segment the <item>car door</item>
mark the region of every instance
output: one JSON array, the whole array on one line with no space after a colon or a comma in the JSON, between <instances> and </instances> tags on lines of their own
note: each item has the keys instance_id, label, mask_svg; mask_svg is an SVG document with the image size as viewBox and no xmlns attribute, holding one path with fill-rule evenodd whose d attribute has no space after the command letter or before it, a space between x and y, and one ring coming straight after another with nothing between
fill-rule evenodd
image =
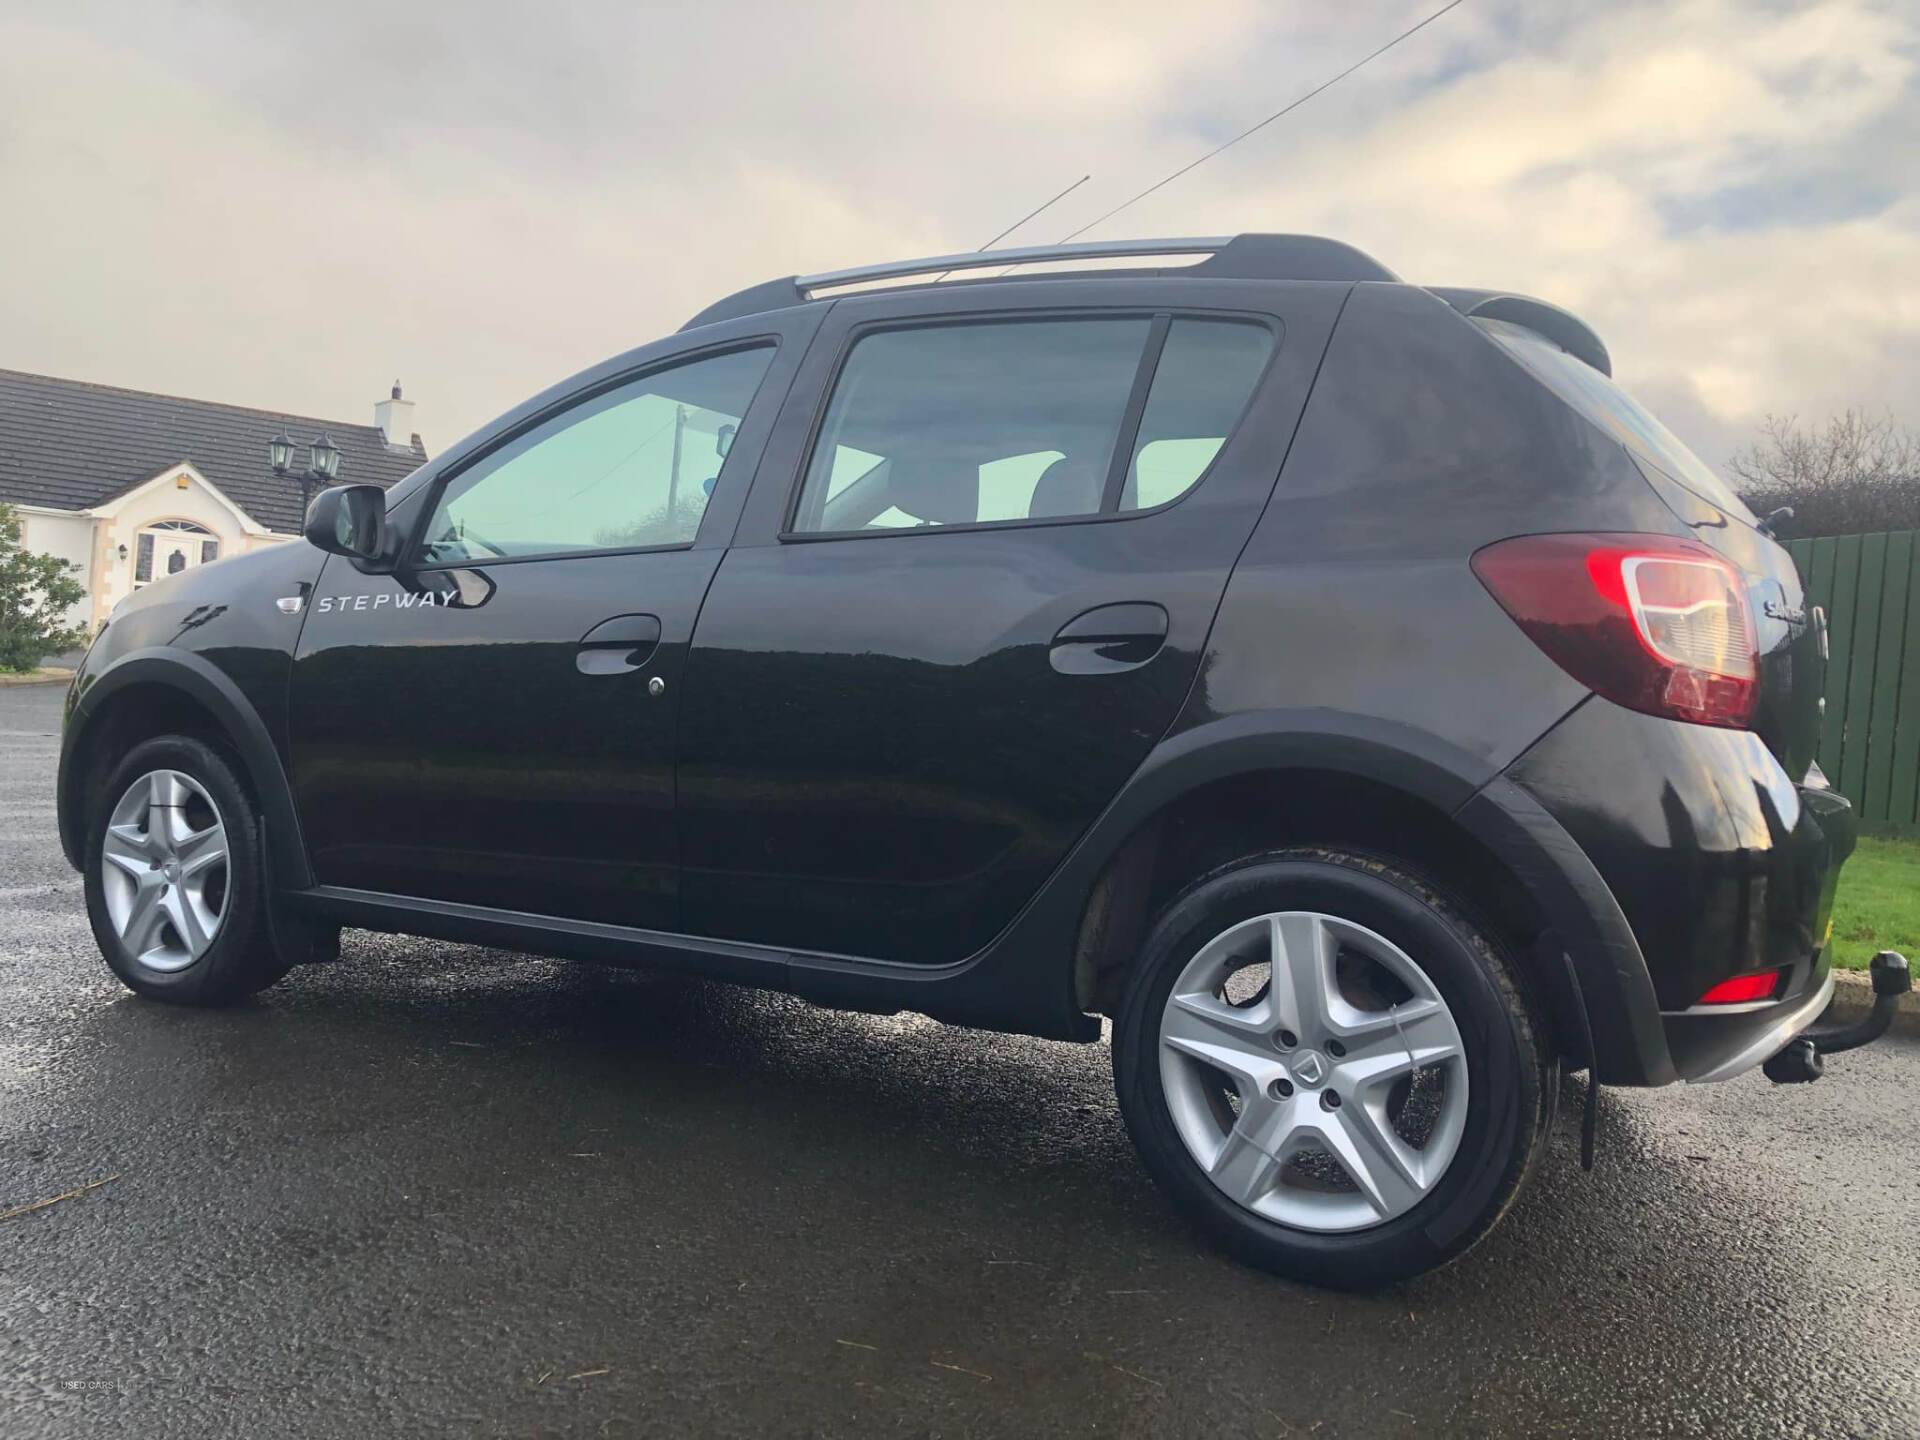
<instances>
[{"instance_id":1,"label":"car door","mask_svg":"<svg viewBox=\"0 0 1920 1440\"><path fill-rule=\"evenodd\" d=\"M937 965L975 953L1009 922L1169 726L1189 691L1227 573L1272 488L1345 286L1248 286L1203 280L1073 280L842 298L829 314L796 383L693 638L681 724L679 786L684 926L695 934L890 961Z\"/></svg>"},{"instance_id":2,"label":"car door","mask_svg":"<svg viewBox=\"0 0 1920 1440\"><path fill-rule=\"evenodd\" d=\"M389 575L332 558L315 586L293 668L289 725L293 785L312 866L322 886L671 930L676 922L673 745L686 645L755 461L814 319L796 315L716 344L652 347L480 444L395 508L405 560Z\"/></svg>"}]
</instances>

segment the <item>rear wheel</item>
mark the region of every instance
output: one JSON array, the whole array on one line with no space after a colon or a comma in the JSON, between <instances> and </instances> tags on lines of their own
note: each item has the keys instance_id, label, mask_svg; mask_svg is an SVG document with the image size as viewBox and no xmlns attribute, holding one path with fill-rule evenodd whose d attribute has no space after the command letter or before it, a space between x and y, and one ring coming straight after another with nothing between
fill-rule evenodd
<instances>
[{"instance_id":1,"label":"rear wheel","mask_svg":"<svg viewBox=\"0 0 1920 1440\"><path fill-rule=\"evenodd\" d=\"M1557 1075L1543 1033L1497 940L1427 882L1388 861L1346 852L1301 849L1236 862L1189 887L1162 912L1147 941L1114 1029L1114 1064L1121 1108L1145 1163L1182 1214L1242 1260L1293 1278L1346 1289L1386 1284L1447 1262L1488 1231L1529 1174L1550 1119Z\"/></svg>"},{"instance_id":2,"label":"rear wheel","mask_svg":"<svg viewBox=\"0 0 1920 1440\"><path fill-rule=\"evenodd\" d=\"M131 750L105 786L106 803L94 823L84 879L91 927L110 968L130 989L149 997L178 1003L217 1004L241 998L272 984L290 969L267 927L259 826L254 804L224 757L200 740L176 736L149 740Z\"/></svg>"}]
</instances>

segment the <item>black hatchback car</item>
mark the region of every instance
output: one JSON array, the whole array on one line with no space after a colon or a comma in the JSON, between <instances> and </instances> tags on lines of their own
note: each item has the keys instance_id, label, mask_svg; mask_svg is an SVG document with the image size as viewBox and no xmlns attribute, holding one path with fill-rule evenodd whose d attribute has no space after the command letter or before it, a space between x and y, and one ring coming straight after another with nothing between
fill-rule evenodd
<instances>
[{"instance_id":1,"label":"black hatchback car","mask_svg":"<svg viewBox=\"0 0 1920 1440\"><path fill-rule=\"evenodd\" d=\"M1414 287L1351 247L1305 236L1247 235L950 257L773 281L717 302L682 329L541 393L393 487L339 486L315 499L305 540L153 583L115 610L71 688L59 776L60 830L108 965L140 995L185 1003L231 1002L337 950L343 924L698 973L845 1006L1091 1043L1109 1017L1119 1102L1146 1166L1187 1218L1250 1263L1329 1285L1374 1285L1447 1261L1493 1226L1541 1153L1563 1066L1623 1087L1728 1079L1782 1052L1828 1005L1827 915L1855 821L1813 765L1825 645L1789 557L1703 464L1611 382L1601 340L1564 310L1504 292ZM942 281L935 273L1059 259L1134 265Z\"/></svg>"}]
</instances>

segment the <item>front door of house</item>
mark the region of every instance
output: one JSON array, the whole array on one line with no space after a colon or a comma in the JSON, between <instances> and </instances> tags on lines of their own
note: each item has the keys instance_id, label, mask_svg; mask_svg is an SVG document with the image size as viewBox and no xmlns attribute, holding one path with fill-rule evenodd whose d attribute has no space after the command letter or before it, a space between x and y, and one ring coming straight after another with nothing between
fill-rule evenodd
<instances>
[{"instance_id":1,"label":"front door of house","mask_svg":"<svg viewBox=\"0 0 1920 1440\"><path fill-rule=\"evenodd\" d=\"M193 566L210 562L219 557L219 541L212 531L189 520L163 521L144 527L136 534L134 562L134 585L138 587Z\"/></svg>"}]
</instances>

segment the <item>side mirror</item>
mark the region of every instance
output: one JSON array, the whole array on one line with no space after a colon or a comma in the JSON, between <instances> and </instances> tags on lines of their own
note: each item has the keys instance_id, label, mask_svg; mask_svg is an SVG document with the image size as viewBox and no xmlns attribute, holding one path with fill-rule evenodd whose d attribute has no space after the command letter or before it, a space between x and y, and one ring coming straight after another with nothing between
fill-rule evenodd
<instances>
[{"instance_id":1,"label":"side mirror","mask_svg":"<svg viewBox=\"0 0 1920 1440\"><path fill-rule=\"evenodd\" d=\"M381 554L385 539L386 523L386 495L382 487L368 483L329 487L313 499L302 532L308 541L324 551L363 560L374 559Z\"/></svg>"}]
</instances>

